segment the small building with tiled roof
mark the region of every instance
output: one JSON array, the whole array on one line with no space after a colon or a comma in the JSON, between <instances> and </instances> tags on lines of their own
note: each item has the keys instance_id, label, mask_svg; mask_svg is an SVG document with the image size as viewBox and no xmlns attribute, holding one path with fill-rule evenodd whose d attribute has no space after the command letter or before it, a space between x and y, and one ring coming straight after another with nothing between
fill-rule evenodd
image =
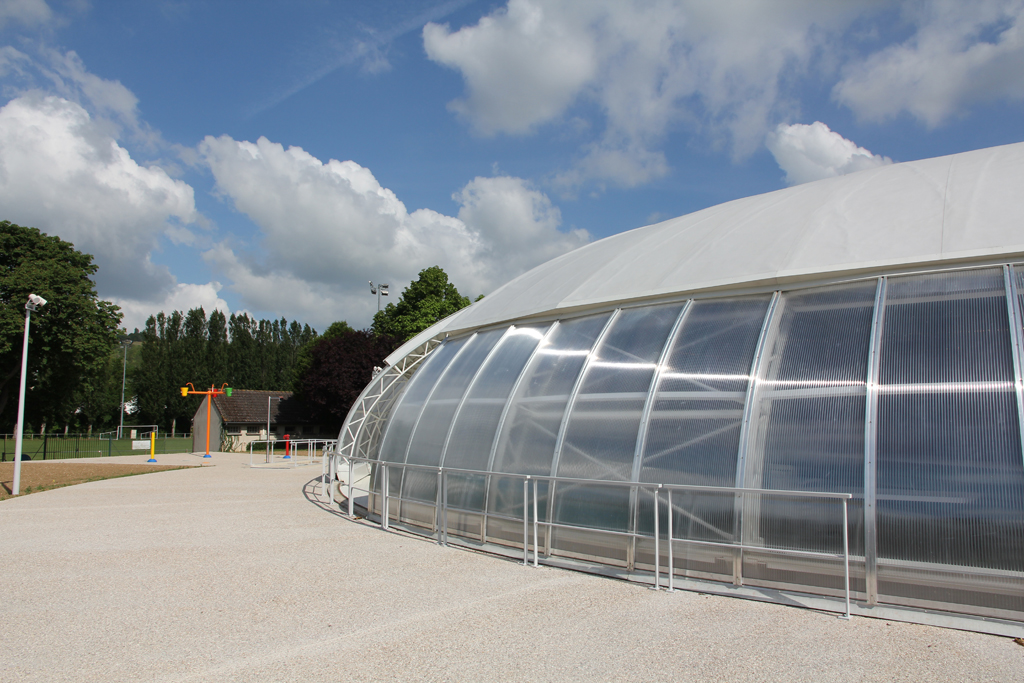
<instances>
[{"instance_id":1,"label":"small building with tiled roof","mask_svg":"<svg viewBox=\"0 0 1024 683\"><path fill-rule=\"evenodd\" d=\"M210 450L244 450L250 442L268 439L268 421L270 438L281 439L287 434L293 439L320 438L320 426L312 421L308 411L290 391L256 390L233 389L231 396L221 395L214 397L210 417ZM193 451L204 451L206 442L207 404L210 398L206 396L193 417Z\"/></svg>"}]
</instances>

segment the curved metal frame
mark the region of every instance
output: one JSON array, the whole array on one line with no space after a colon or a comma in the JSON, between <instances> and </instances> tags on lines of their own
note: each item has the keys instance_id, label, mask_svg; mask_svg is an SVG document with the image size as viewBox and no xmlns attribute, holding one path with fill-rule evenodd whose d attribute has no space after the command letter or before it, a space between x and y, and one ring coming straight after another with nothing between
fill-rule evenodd
<instances>
[{"instance_id":1,"label":"curved metal frame","mask_svg":"<svg viewBox=\"0 0 1024 683\"><path fill-rule=\"evenodd\" d=\"M864 534L865 590L868 605L875 605L878 599L877 576L877 457L878 381L880 369L881 343L884 321L887 285L886 277L880 277L877 284L870 335L866 385L864 453Z\"/></svg>"},{"instance_id":2,"label":"curved metal frame","mask_svg":"<svg viewBox=\"0 0 1024 683\"><path fill-rule=\"evenodd\" d=\"M744 489L747 476L747 457L751 442L756 435L756 419L753 414L757 393L765 348L774 326L774 322L781 298L781 291L775 291L765 314L750 370L737 453L736 478L736 489ZM734 511L734 534L742 544L744 529L743 493L736 495ZM734 555L733 570L733 581L735 585L742 585L742 573L743 551L741 547Z\"/></svg>"}]
</instances>

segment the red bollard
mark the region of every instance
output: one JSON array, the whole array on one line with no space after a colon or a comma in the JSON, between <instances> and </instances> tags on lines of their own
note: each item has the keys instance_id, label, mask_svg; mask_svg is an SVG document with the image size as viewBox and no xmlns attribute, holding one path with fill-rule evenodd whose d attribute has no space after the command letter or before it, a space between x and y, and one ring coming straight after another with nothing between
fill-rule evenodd
<instances>
[{"instance_id":1,"label":"red bollard","mask_svg":"<svg viewBox=\"0 0 1024 683\"><path fill-rule=\"evenodd\" d=\"M285 446L285 458L290 458L289 445L290 434L284 434Z\"/></svg>"}]
</instances>

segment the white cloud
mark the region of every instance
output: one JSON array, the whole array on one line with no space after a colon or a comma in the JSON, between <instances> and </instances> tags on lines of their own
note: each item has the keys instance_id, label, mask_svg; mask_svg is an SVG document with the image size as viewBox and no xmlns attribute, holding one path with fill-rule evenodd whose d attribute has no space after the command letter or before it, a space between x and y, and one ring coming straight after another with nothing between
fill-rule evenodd
<instances>
[{"instance_id":1,"label":"white cloud","mask_svg":"<svg viewBox=\"0 0 1024 683\"><path fill-rule=\"evenodd\" d=\"M821 121L809 125L801 124L786 125L782 123L766 137L766 144L782 170L786 172L786 183L794 185L846 174L893 163L889 157L877 155L832 131Z\"/></svg>"},{"instance_id":2,"label":"white cloud","mask_svg":"<svg viewBox=\"0 0 1024 683\"><path fill-rule=\"evenodd\" d=\"M422 35L429 58L462 72L467 94L450 105L482 134L528 132L545 123L559 121L576 102L593 102L601 109L607 126L597 140L585 146L575 166L557 179L567 187L593 180L633 187L665 174L669 166L658 148L667 132L678 124L729 147L737 159L754 152L776 120L796 108L782 82L809 69L812 57L831 47L830 39L875 2L823 3L816 0L788 0L772 3L738 0L711 3L689 0L509 0L506 6L459 30L428 23Z\"/></svg>"},{"instance_id":3,"label":"white cloud","mask_svg":"<svg viewBox=\"0 0 1024 683\"><path fill-rule=\"evenodd\" d=\"M906 18L915 30L904 42L886 47L862 60L847 65L842 79L833 89L833 99L851 108L862 120L882 121L906 111L929 126L936 126L976 104L1004 99L1016 101L1024 99L1024 0L980 0L969 2L958 0L936 0L932 2L908 4L905 8Z\"/></svg>"},{"instance_id":4,"label":"white cloud","mask_svg":"<svg viewBox=\"0 0 1024 683\"><path fill-rule=\"evenodd\" d=\"M1024 0L924 0L896 5L871 0L824 2L817 0L719 0L508 0L475 23L456 29L429 23L422 32L427 57L460 73L465 83L465 94L448 105L481 134L527 134L545 125L572 125L581 118L598 119L592 138L583 141L573 164L555 176L555 184L565 191L589 183L635 187L667 174L670 168L662 150L667 136L682 128L706 145L728 149L736 161L754 152L779 121L800 117L799 86L813 78L836 79L832 98L866 121L882 121L905 112L934 127L982 102L1024 100ZM891 33L894 19L906 40L877 42L878 35Z\"/></svg>"},{"instance_id":5,"label":"white cloud","mask_svg":"<svg viewBox=\"0 0 1024 683\"><path fill-rule=\"evenodd\" d=\"M477 177L452 197L461 205L457 218L478 235L478 252L475 258L486 264L489 288L502 283L541 263L587 243L590 236L583 230L575 230L568 233L560 232L561 216L560 210L552 205L548 197L520 178L501 176L497 177Z\"/></svg>"},{"instance_id":6,"label":"white cloud","mask_svg":"<svg viewBox=\"0 0 1024 683\"><path fill-rule=\"evenodd\" d=\"M224 242L205 254L206 261L226 274L245 306L257 310L301 310L305 320L319 326L347 316L353 324L367 324L377 304L368 292L366 281L389 282L395 295L424 268L439 264L466 296L486 293L527 268L589 241L585 231L559 232L560 214L547 197L517 177L476 178L454 196L463 206L457 218L426 209L410 212L392 191L381 186L370 171L352 161L331 160L324 163L298 147L286 148L263 137L253 143L223 137L207 137L199 146L200 154L213 173L218 191L261 227L263 255L239 253L237 247Z\"/></svg>"},{"instance_id":7,"label":"white cloud","mask_svg":"<svg viewBox=\"0 0 1024 683\"><path fill-rule=\"evenodd\" d=\"M63 52L44 45L33 46L30 55L10 46L0 47L0 76L5 77L4 90L8 97L55 95L82 106L93 117L94 125L101 127L114 137L121 137L125 132L134 143L140 144L150 151L168 147L159 134L141 120L138 111L138 99L129 89L117 80L107 80L89 72L75 51Z\"/></svg>"},{"instance_id":8,"label":"white cloud","mask_svg":"<svg viewBox=\"0 0 1024 683\"><path fill-rule=\"evenodd\" d=\"M586 18L575 16L574 8L521 0L510 0L507 7L481 19L477 25L452 33L448 27L429 23L423 29L424 45L429 59L461 71L469 91L467 99L451 102L450 108L464 116L484 135L499 132L522 133L559 115L573 100L582 88L598 74L597 39L588 29Z\"/></svg>"},{"instance_id":9,"label":"white cloud","mask_svg":"<svg viewBox=\"0 0 1024 683\"><path fill-rule=\"evenodd\" d=\"M192 188L184 182L170 178L161 168L140 166L100 122L95 121L81 105L59 97L31 94L11 100L0 111L0 203L4 208L6 220L35 227L74 243L76 247L93 255L100 268L96 280L102 295L144 299L160 296L174 284L174 278L165 267L152 264L149 253L157 246L158 237L168 229L192 222L196 217Z\"/></svg>"},{"instance_id":10,"label":"white cloud","mask_svg":"<svg viewBox=\"0 0 1024 683\"><path fill-rule=\"evenodd\" d=\"M53 15L51 9L44 0L0 0L0 27L11 21L17 21L27 25L43 24L49 21Z\"/></svg>"},{"instance_id":11,"label":"white cloud","mask_svg":"<svg viewBox=\"0 0 1024 683\"><path fill-rule=\"evenodd\" d=\"M111 301L121 307L123 318L120 326L131 332L134 328L144 329L146 318L161 311L169 313L175 310L186 311L202 306L208 316L214 310L220 310L226 315L230 315L231 311L227 303L218 296L222 286L218 281L205 284L187 284L179 283L173 286L160 301L141 301L132 298L112 297Z\"/></svg>"}]
</instances>

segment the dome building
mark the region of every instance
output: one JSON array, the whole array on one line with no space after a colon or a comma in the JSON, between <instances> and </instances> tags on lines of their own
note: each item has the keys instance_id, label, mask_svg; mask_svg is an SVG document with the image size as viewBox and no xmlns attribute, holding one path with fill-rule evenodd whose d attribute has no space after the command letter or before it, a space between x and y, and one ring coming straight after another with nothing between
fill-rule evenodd
<instances>
[{"instance_id":1,"label":"dome building","mask_svg":"<svg viewBox=\"0 0 1024 683\"><path fill-rule=\"evenodd\" d=\"M674 581L841 598L847 589L861 614L886 608L960 614L1020 627L1024 611L1024 143L868 170L731 202L603 239L541 265L416 337L393 354L353 407L339 436L338 455L353 462L394 463L385 469L372 464L367 508L392 524L502 551L524 553L524 518L528 550L548 562L644 581Z\"/></svg>"}]
</instances>

